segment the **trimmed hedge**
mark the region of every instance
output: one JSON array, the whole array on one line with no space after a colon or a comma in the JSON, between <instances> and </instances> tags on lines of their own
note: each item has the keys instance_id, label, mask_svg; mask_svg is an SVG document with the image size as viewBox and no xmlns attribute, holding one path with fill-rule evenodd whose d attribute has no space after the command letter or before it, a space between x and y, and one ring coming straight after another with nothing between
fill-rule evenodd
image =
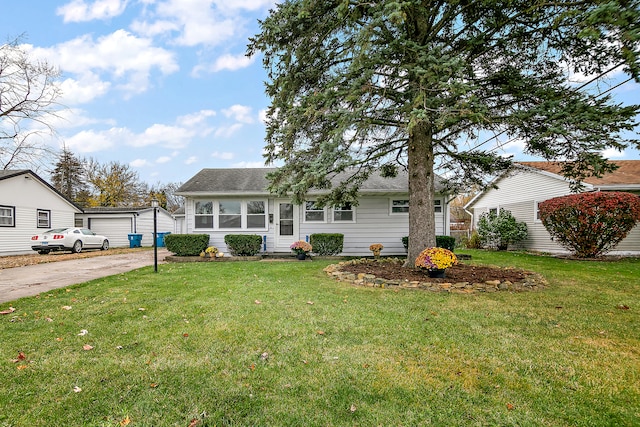
<instances>
[{"instance_id":1,"label":"trimmed hedge","mask_svg":"<svg viewBox=\"0 0 640 427\"><path fill-rule=\"evenodd\" d=\"M343 251L344 235L339 233L316 233L310 235L310 243L312 246L314 253L321 256L330 256L339 254Z\"/></svg>"},{"instance_id":2,"label":"trimmed hedge","mask_svg":"<svg viewBox=\"0 0 640 427\"><path fill-rule=\"evenodd\" d=\"M235 256L256 256L260 251L262 243L262 236L253 234L252 235L238 234L228 234L230 235L225 235L224 240L231 254Z\"/></svg>"},{"instance_id":3,"label":"trimmed hedge","mask_svg":"<svg viewBox=\"0 0 640 427\"><path fill-rule=\"evenodd\" d=\"M455 249L456 244L456 240L453 236L439 235L436 238L436 247L440 247L452 251ZM408 243L409 237L407 236L402 237L402 242L406 250L408 250Z\"/></svg>"},{"instance_id":4,"label":"trimmed hedge","mask_svg":"<svg viewBox=\"0 0 640 427\"><path fill-rule=\"evenodd\" d=\"M210 234L167 234L163 239L168 250L178 256L198 256L201 252L207 248L210 238Z\"/></svg>"},{"instance_id":5,"label":"trimmed hedge","mask_svg":"<svg viewBox=\"0 0 640 427\"><path fill-rule=\"evenodd\" d=\"M590 192L558 197L547 200L539 204L539 212L542 223L555 241L574 253L578 257L597 257L611 250L626 237L629 232L640 219L640 197L630 193L622 192Z\"/></svg>"}]
</instances>

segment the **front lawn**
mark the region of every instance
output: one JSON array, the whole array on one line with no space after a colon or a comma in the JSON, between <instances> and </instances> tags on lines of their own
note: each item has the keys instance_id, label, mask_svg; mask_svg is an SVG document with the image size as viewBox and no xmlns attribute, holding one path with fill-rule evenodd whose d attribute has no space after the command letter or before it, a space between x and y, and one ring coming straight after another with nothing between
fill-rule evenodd
<instances>
[{"instance_id":1,"label":"front lawn","mask_svg":"<svg viewBox=\"0 0 640 427\"><path fill-rule=\"evenodd\" d=\"M0 426L185 426L264 425L268 426L415 425L469 426L506 425L531 426L633 426L640 417L640 259L611 262L575 261L517 253L473 252L473 262L533 269L546 277L551 284L542 292L461 295L420 291L362 288L332 281L321 270L329 262L220 262L160 265L158 274L147 268L0 305L0 312L13 305L17 311L0 316Z\"/></svg>"}]
</instances>

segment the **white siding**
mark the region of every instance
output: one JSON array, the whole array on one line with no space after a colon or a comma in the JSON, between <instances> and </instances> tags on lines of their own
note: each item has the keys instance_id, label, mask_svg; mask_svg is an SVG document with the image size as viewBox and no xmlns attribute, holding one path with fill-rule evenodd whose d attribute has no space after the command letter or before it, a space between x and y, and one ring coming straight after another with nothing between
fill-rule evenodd
<instances>
[{"instance_id":1,"label":"white siding","mask_svg":"<svg viewBox=\"0 0 640 427\"><path fill-rule=\"evenodd\" d=\"M29 175L24 174L0 180L0 206L15 206L15 227L0 227L0 255L32 252L30 237L50 228L69 227L74 227L74 214L80 211L37 179ZM50 227L45 229L37 227L37 209L50 210Z\"/></svg>"},{"instance_id":2,"label":"white siding","mask_svg":"<svg viewBox=\"0 0 640 427\"><path fill-rule=\"evenodd\" d=\"M128 215L125 217L114 217L110 214L109 216L95 217L91 217L89 222L87 225L94 233L104 235L108 239L111 247L125 247L129 245L128 234L132 232L132 216Z\"/></svg>"},{"instance_id":3,"label":"white siding","mask_svg":"<svg viewBox=\"0 0 640 427\"><path fill-rule=\"evenodd\" d=\"M568 183L563 179L539 172L531 171L519 171L500 179L497 183L498 188L488 190L477 199L472 206L474 226L475 229L480 215L492 208L506 209L512 212L515 218L526 223L528 228L528 239L522 243L521 247L531 250L554 253L568 252L563 247L553 241L541 222L535 218L536 207L538 203L551 198L567 195L571 193ZM638 226L610 253L640 254L640 230Z\"/></svg>"},{"instance_id":4,"label":"white siding","mask_svg":"<svg viewBox=\"0 0 640 427\"><path fill-rule=\"evenodd\" d=\"M355 222L332 222L332 212L330 208L325 211L326 222L304 222L304 207L299 208L299 240L307 240L312 233L342 233L344 237L344 250L342 255L349 256L370 256L369 246L374 243L382 243L384 247L381 255L406 255L401 238L408 235L408 215L396 214L390 214L390 199L406 199L409 195L362 196L359 205L355 207ZM223 230L206 230L194 229L194 199L187 198L185 205L185 215L186 233L202 234L207 233L211 235L210 244L217 247L224 252L229 252L223 240L226 234L257 234L261 236L266 236L267 252L273 252L276 232L274 224L269 223L268 230L239 230L235 231ZM448 207L442 199L442 213L436 213L436 235L447 235L446 214ZM273 214L274 202L271 198L268 204L268 214ZM243 199L252 199L250 196Z\"/></svg>"}]
</instances>

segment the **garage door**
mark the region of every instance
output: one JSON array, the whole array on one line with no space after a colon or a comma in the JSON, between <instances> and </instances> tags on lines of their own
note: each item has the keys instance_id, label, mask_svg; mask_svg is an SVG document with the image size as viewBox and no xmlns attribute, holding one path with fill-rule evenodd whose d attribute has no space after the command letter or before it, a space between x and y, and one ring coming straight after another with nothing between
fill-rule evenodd
<instances>
[{"instance_id":1,"label":"garage door","mask_svg":"<svg viewBox=\"0 0 640 427\"><path fill-rule=\"evenodd\" d=\"M125 218L90 218L89 228L94 232L106 236L110 243L110 247L129 247L128 233L129 235L132 231L132 219L129 217Z\"/></svg>"}]
</instances>

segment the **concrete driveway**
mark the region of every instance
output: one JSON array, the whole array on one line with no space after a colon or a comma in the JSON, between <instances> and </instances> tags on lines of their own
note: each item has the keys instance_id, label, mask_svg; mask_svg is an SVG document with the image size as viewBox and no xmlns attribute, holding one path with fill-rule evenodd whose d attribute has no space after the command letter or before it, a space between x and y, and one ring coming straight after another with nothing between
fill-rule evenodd
<instances>
[{"instance_id":1,"label":"concrete driveway","mask_svg":"<svg viewBox=\"0 0 640 427\"><path fill-rule=\"evenodd\" d=\"M4 269L0 270L0 303L11 301L24 297L33 296L43 292L80 283L99 278L126 272L143 267L153 265L154 259L153 251L143 251L136 253L131 253L61 261L49 263ZM170 253L164 248L158 248L158 260L159 264Z\"/></svg>"}]
</instances>

